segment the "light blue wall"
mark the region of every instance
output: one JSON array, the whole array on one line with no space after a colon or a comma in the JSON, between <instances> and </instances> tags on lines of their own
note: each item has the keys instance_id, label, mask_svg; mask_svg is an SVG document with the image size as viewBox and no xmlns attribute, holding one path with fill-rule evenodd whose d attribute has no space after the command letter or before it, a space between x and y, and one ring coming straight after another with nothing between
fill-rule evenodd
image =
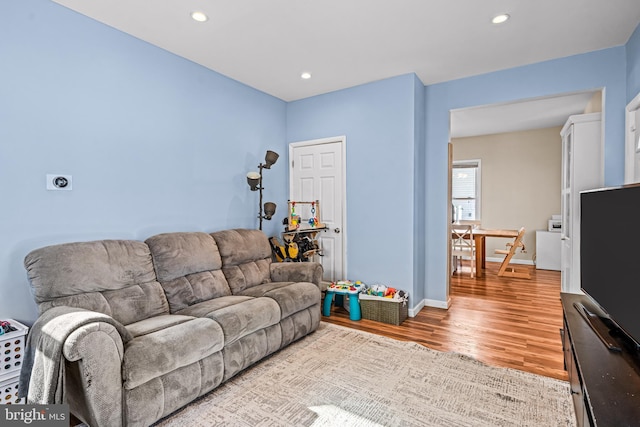
<instances>
[{"instance_id":1,"label":"light blue wall","mask_svg":"<svg viewBox=\"0 0 640 427\"><path fill-rule=\"evenodd\" d=\"M626 45L627 65L627 104L636 96L640 93L640 25L638 25Z\"/></svg>"},{"instance_id":2,"label":"light blue wall","mask_svg":"<svg viewBox=\"0 0 640 427\"><path fill-rule=\"evenodd\" d=\"M426 299L442 300L446 297L447 245L447 145L449 138L449 111L453 109L591 89L605 88L605 185L614 185L623 183L624 161L624 108L626 96L626 83L625 46L594 52L433 85L426 87L426 206L426 232L424 236L426 243Z\"/></svg>"},{"instance_id":3,"label":"light blue wall","mask_svg":"<svg viewBox=\"0 0 640 427\"><path fill-rule=\"evenodd\" d=\"M36 316L21 261L35 247L62 242L108 238L143 239L158 232L256 226L257 194L249 192L244 174L256 168L268 148L281 153L282 160L265 173L266 199L279 203L276 218L284 217L288 189L287 143L339 135L347 136L348 264L350 278L393 285L412 292L412 306L424 299L446 300L446 200L448 127L450 109L605 87L606 175L607 186L623 182L624 105L640 91L640 29L625 46L425 87L413 73L288 104L68 10L48 0L0 1L0 178L4 184L0 214L0 316L32 321ZM73 192L45 191L45 173L73 174ZM281 228L279 221L266 222L265 231L272 236Z\"/></svg>"},{"instance_id":4,"label":"light blue wall","mask_svg":"<svg viewBox=\"0 0 640 427\"><path fill-rule=\"evenodd\" d=\"M348 279L387 284L413 293L414 240L413 235L414 213L414 157L416 130L414 124L415 94L415 75L409 74L289 103L287 107L287 142L294 142L342 135L346 135L347 183L347 257Z\"/></svg>"},{"instance_id":5,"label":"light blue wall","mask_svg":"<svg viewBox=\"0 0 640 427\"><path fill-rule=\"evenodd\" d=\"M144 239L161 231L210 231L232 227L257 227L258 195L249 191L244 175L263 161L266 149L274 149L286 158L284 102L68 10L48 0L0 1L0 182L4 183L1 191L0 226L0 317L28 321L35 319L36 309L30 296L22 261L27 252L40 246L62 242L110 238ZM287 166L284 160L265 172L266 199L277 202L280 216L287 201ZM73 174L72 192L54 192L45 190L46 173ZM270 234L282 226L271 220L265 230Z\"/></svg>"}]
</instances>

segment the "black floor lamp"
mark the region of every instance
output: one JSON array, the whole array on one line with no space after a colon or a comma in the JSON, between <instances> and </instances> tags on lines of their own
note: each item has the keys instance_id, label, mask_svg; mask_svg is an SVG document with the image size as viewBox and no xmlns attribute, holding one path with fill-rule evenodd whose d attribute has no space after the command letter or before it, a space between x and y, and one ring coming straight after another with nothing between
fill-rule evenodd
<instances>
[{"instance_id":1,"label":"black floor lamp","mask_svg":"<svg viewBox=\"0 0 640 427\"><path fill-rule=\"evenodd\" d=\"M263 212L263 190L262 179L263 169L270 169L271 166L276 163L279 156L275 151L267 150L265 157L265 163L258 164L259 172L249 172L247 175L247 181L250 187L251 191L259 191L259 212L258 216L259 220L259 229L262 230L262 223L263 219L270 220L275 213L276 209L276 204L272 202L268 202L264 203L264 215Z\"/></svg>"}]
</instances>

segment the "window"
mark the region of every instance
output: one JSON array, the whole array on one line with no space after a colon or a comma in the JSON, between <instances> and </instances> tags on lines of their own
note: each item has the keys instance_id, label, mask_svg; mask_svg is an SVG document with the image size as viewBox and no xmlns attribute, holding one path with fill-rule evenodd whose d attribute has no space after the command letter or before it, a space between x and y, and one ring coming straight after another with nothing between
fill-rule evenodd
<instances>
[{"instance_id":1,"label":"window","mask_svg":"<svg viewBox=\"0 0 640 427\"><path fill-rule=\"evenodd\" d=\"M480 220L480 187L480 160L469 160L465 161L457 161L453 162L452 173L452 202L455 209L453 219L454 221L461 220Z\"/></svg>"}]
</instances>

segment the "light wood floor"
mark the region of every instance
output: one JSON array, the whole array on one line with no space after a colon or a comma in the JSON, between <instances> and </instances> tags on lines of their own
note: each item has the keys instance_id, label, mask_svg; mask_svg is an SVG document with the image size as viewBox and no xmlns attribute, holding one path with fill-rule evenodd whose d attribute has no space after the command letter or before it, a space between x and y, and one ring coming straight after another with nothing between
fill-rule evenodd
<instances>
[{"instance_id":1,"label":"light wood floor","mask_svg":"<svg viewBox=\"0 0 640 427\"><path fill-rule=\"evenodd\" d=\"M562 326L562 310L560 300L560 272L531 269L531 280L497 277L499 263L487 263L487 274L482 278L470 278L467 270L453 276L451 280L451 304L448 310L426 307L421 310L416 317L408 318L399 326L369 320L351 321L345 308L333 307L331 317L322 316L323 321L374 333L397 339L414 341L436 350L459 352L473 357L490 365L513 368L558 379L567 380L567 374L564 370L562 346L559 330Z\"/></svg>"}]
</instances>

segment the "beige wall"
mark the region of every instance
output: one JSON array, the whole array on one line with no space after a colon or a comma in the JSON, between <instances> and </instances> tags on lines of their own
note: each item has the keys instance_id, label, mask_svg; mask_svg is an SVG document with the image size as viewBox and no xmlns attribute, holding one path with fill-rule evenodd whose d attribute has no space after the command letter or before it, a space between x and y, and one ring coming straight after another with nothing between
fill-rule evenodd
<instances>
[{"instance_id":1,"label":"beige wall","mask_svg":"<svg viewBox=\"0 0 640 427\"><path fill-rule=\"evenodd\" d=\"M527 228L524 240L527 253L517 253L516 259L532 261L535 251L535 230L547 230L547 222L553 214L560 214L561 168L561 146L560 127L544 129L453 139L453 161L481 159L481 212L482 228L512 229ZM508 239L487 238L487 258L503 256L494 254L494 249L504 249Z\"/></svg>"}]
</instances>

